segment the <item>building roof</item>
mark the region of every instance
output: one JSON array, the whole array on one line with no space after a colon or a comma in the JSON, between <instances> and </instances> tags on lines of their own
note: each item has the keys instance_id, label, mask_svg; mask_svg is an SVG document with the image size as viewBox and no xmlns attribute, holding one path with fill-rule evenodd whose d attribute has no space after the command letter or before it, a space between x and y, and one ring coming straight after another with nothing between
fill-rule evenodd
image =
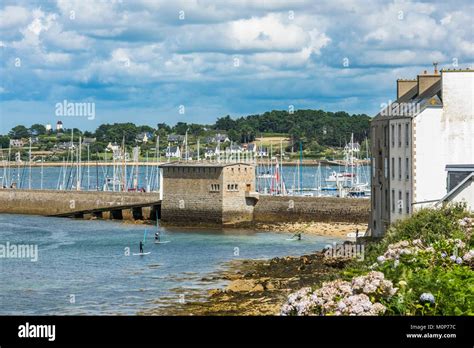
<instances>
[{"instance_id":1,"label":"building roof","mask_svg":"<svg viewBox=\"0 0 474 348\"><path fill-rule=\"evenodd\" d=\"M425 90L422 94L418 95L418 85L412 87L409 91L392 103L384 110L378 113L373 119L374 120L390 119L399 118L404 118L416 116L419 113L415 113L410 115L398 114L398 106L401 104L406 104L408 103L413 106L417 105L419 108L419 112L430 106L442 106L442 101L441 92L442 88L441 79ZM381 114L383 113L389 113L389 115Z\"/></svg>"},{"instance_id":2,"label":"building roof","mask_svg":"<svg viewBox=\"0 0 474 348\"><path fill-rule=\"evenodd\" d=\"M168 147L167 146L166 151L170 152L174 152L173 153L178 151L179 149L179 147L177 146L170 146L172 147Z\"/></svg>"},{"instance_id":3,"label":"building roof","mask_svg":"<svg viewBox=\"0 0 474 348\"><path fill-rule=\"evenodd\" d=\"M176 162L171 162L160 165L162 167L215 167L219 168L231 166L240 165L252 166L252 165L248 163L238 162L234 163L204 162L192 162L178 161L174 161Z\"/></svg>"},{"instance_id":4,"label":"building roof","mask_svg":"<svg viewBox=\"0 0 474 348\"><path fill-rule=\"evenodd\" d=\"M446 166L446 171L451 172L457 171L466 172L473 171L474 173L474 164L449 164L447 165Z\"/></svg>"},{"instance_id":5,"label":"building roof","mask_svg":"<svg viewBox=\"0 0 474 348\"><path fill-rule=\"evenodd\" d=\"M448 200L454 195L461 189L463 188L465 184L472 180L473 182L474 180L474 172L472 172L468 175L456 186L442 198L434 205L436 206Z\"/></svg>"}]
</instances>

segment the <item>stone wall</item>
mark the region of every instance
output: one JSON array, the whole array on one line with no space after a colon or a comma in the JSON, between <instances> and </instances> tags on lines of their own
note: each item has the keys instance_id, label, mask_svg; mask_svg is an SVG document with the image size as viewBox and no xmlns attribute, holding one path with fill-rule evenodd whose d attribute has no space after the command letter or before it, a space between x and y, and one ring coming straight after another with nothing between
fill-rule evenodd
<instances>
[{"instance_id":1,"label":"stone wall","mask_svg":"<svg viewBox=\"0 0 474 348\"><path fill-rule=\"evenodd\" d=\"M157 202L160 196L156 193L122 192L82 191L31 190L11 189L0 189L0 213L24 214L45 215L52 215L61 214L92 209L97 209L125 205Z\"/></svg>"},{"instance_id":2,"label":"stone wall","mask_svg":"<svg viewBox=\"0 0 474 348\"><path fill-rule=\"evenodd\" d=\"M251 192L255 191L255 170L253 166L245 165L237 165L233 166L224 167L223 172L223 224L233 224L253 220L253 213L255 202L253 199L246 199L246 192Z\"/></svg>"},{"instance_id":3,"label":"stone wall","mask_svg":"<svg viewBox=\"0 0 474 348\"><path fill-rule=\"evenodd\" d=\"M190 167L163 167L163 199L161 209L161 218L162 222L170 224L181 224L187 221L194 223L203 223L205 222L222 223L222 168L216 167L208 167L200 168L188 166ZM219 185L219 190L213 190L211 185Z\"/></svg>"},{"instance_id":4,"label":"stone wall","mask_svg":"<svg viewBox=\"0 0 474 348\"><path fill-rule=\"evenodd\" d=\"M318 221L319 222L344 222L367 223L369 219L370 200L366 199L343 198L329 197L294 197L266 196L260 195L258 202L254 209L254 221L267 223L276 222Z\"/></svg>"}]
</instances>

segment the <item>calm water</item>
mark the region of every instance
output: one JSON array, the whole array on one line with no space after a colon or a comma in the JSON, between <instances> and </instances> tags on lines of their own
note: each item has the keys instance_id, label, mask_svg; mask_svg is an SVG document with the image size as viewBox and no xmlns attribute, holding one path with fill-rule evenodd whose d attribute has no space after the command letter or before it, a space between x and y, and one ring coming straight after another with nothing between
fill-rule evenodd
<instances>
[{"instance_id":1,"label":"calm water","mask_svg":"<svg viewBox=\"0 0 474 348\"><path fill-rule=\"evenodd\" d=\"M0 244L37 244L39 249L38 262L32 262L28 259L0 258L0 314L66 314L135 314L140 310L158 307L157 300L169 304L183 300L175 289L183 289L186 299L186 290L211 288L221 284L203 282L201 278L223 267L224 262L241 258L268 258L287 255L299 255L323 248L327 244L337 240L333 238L308 236L300 242L286 241L290 234L229 230L185 230L181 229L165 230L163 239L172 242L156 246L153 242L154 227L150 226L124 224L119 222L101 221L91 221L16 215L0 215ZM147 230L145 251L152 251L148 256L125 256L125 249L130 247L132 253L138 251L138 242L144 238ZM75 303L69 303L74 295Z\"/></svg>"},{"instance_id":2,"label":"calm water","mask_svg":"<svg viewBox=\"0 0 474 348\"><path fill-rule=\"evenodd\" d=\"M17 182L19 188L29 188L31 175L31 187L35 189L58 189L63 186L70 190L76 184L78 175L76 168L71 168L71 164L65 171L60 167L32 167L30 176L29 166L25 164L19 168L13 165L8 170L5 168L0 168L0 184L9 186L11 182ZM338 172L343 172L346 168L338 166L321 166L319 173L317 166L303 166L301 176L303 189L310 189L320 186L333 186L335 182L331 183L324 181L333 171ZM114 176L113 166L92 166L88 169L84 166L80 175L82 189L96 190L97 186L101 191L107 178L112 179ZM156 190L159 186L159 180L156 167L139 166L138 177L138 187L148 188L150 190ZM297 166L283 166L282 175L285 185L287 189L298 188L298 180L299 175ZM370 182L370 168L367 166L360 166L358 174L359 182ZM271 179L257 179L257 189L263 192L265 187L269 188ZM127 183L128 187L133 187L133 178L134 174L132 166L127 166ZM268 166L260 166L257 170L257 175L267 174L271 174L271 170ZM110 184L108 189L112 190L112 185Z\"/></svg>"}]
</instances>

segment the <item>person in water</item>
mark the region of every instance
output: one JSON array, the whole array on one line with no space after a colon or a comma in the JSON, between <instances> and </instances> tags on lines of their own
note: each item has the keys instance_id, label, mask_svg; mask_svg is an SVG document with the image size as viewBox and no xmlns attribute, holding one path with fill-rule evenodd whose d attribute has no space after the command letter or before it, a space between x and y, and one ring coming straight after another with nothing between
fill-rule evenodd
<instances>
[{"instance_id":1,"label":"person in water","mask_svg":"<svg viewBox=\"0 0 474 348\"><path fill-rule=\"evenodd\" d=\"M296 236L296 240L301 240L302 239L301 234L302 233L297 233L291 238L295 238Z\"/></svg>"},{"instance_id":2,"label":"person in water","mask_svg":"<svg viewBox=\"0 0 474 348\"><path fill-rule=\"evenodd\" d=\"M140 252L141 253L145 252L143 250L143 243L141 240L139 244Z\"/></svg>"},{"instance_id":3,"label":"person in water","mask_svg":"<svg viewBox=\"0 0 474 348\"><path fill-rule=\"evenodd\" d=\"M155 241L158 241L159 243L160 239L160 234L161 233L157 232L155 234Z\"/></svg>"}]
</instances>

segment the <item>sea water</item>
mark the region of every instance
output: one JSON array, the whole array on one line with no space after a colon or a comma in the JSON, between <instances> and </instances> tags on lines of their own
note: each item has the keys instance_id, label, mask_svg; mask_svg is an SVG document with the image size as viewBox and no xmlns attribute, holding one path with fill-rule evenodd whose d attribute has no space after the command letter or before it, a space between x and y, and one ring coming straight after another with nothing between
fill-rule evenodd
<instances>
[{"instance_id":1,"label":"sea water","mask_svg":"<svg viewBox=\"0 0 474 348\"><path fill-rule=\"evenodd\" d=\"M334 238L304 235L302 241L287 241L291 234L231 229L187 229L182 228L168 229L160 228L163 240L170 240L168 244L154 244L154 234L158 228L153 226L128 224L116 221L88 220L0 214L0 245L22 245L37 246L37 260L25 257L0 257L0 315L133 315L140 311L185 301L187 292L225 286L222 282L204 282L203 278L225 267L226 262L239 259L266 259L278 256L299 255L322 249L326 245L338 240ZM145 256L133 256L138 253L140 240L145 240L144 251L152 253Z\"/></svg>"}]
</instances>

